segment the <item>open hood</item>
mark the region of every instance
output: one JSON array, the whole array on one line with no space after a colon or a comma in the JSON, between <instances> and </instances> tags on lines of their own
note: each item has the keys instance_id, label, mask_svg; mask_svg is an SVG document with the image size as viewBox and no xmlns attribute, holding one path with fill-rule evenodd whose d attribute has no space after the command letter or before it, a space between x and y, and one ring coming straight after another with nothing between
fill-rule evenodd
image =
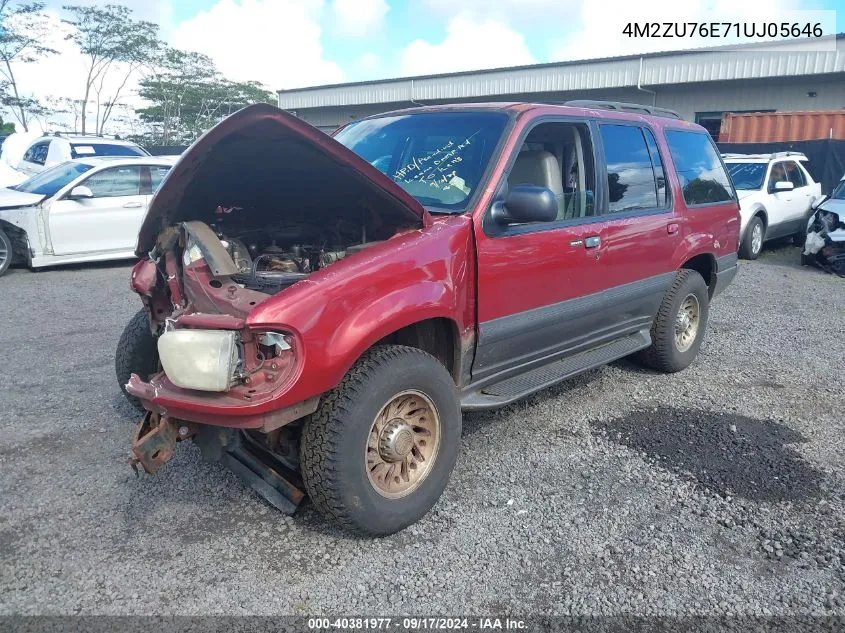
<instances>
[{"instance_id":1,"label":"open hood","mask_svg":"<svg viewBox=\"0 0 845 633\"><path fill-rule=\"evenodd\" d=\"M167 226L186 221L214 222L216 209L235 207L261 208L268 214L280 218L308 212L313 209L330 210L338 214L366 213L398 222L409 227L421 227L431 222L428 214L419 202L376 168L329 136L293 115L268 104L257 104L246 107L230 116L204 134L181 156L152 199L140 231L136 253L140 256L152 249L158 233Z\"/></svg>"}]
</instances>

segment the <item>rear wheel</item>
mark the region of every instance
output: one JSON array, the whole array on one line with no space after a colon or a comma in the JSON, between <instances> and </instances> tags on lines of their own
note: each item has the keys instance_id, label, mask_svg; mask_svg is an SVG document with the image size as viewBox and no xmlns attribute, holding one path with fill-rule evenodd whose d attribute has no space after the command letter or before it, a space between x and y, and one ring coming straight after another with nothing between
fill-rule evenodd
<instances>
[{"instance_id":1,"label":"rear wheel","mask_svg":"<svg viewBox=\"0 0 845 633\"><path fill-rule=\"evenodd\" d=\"M386 535L400 530L423 517L442 494L456 462L461 432L461 417L455 384L442 364L425 352L414 348L390 345L373 348L362 357L347 374L339 386L325 397L320 407L305 423L300 444L300 466L305 487L314 505L324 514L350 529L372 535Z\"/></svg>"},{"instance_id":2,"label":"rear wheel","mask_svg":"<svg viewBox=\"0 0 845 633\"><path fill-rule=\"evenodd\" d=\"M763 244L765 240L765 226L760 216L755 216L750 220L746 229L745 236L739 250L739 256L745 259L753 260L758 258L762 250Z\"/></svg>"},{"instance_id":3,"label":"rear wheel","mask_svg":"<svg viewBox=\"0 0 845 633\"><path fill-rule=\"evenodd\" d=\"M664 298L650 331L652 342L651 346L639 354L639 358L643 364L659 371L670 373L679 371L689 366L696 357L705 334L709 310L709 296L707 287L699 272L687 269L678 272L673 283Z\"/></svg>"},{"instance_id":4,"label":"rear wheel","mask_svg":"<svg viewBox=\"0 0 845 633\"><path fill-rule=\"evenodd\" d=\"M0 277L7 271L11 264L14 255L12 243L6 232L0 229Z\"/></svg>"},{"instance_id":5,"label":"rear wheel","mask_svg":"<svg viewBox=\"0 0 845 633\"><path fill-rule=\"evenodd\" d=\"M141 309L130 321L125 328L118 343L115 355L115 367L116 375L120 388L130 403L140 411L144 410L140 400L126 392L125 386L133 373L137 374L141 379L146 381L159 370L159 358L157 348L157 342L150 329L149 318L146 311Z\"/></svg>"}]
</instances>

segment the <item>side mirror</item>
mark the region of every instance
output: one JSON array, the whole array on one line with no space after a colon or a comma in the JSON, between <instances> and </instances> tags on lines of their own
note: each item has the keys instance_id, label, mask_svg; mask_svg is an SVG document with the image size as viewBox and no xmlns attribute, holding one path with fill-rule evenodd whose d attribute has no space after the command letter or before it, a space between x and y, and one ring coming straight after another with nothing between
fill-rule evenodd
<instances>
[{"instance_id":1,"label":"side mirror","mask_svg":"<svg viewBox=\"0 0 845 633\"><path fill-rule=\"evenodd\" d=\"M794 183L787 181L779 181L775 183L775 191L792 191L794 188Z\"/></svg>"},{"instance_id":2,"label":"side mirror","mask_svg":"<svg viewBox=\"0 0 845 633\"><path fill-rule=\"evenodd\" d=\"M511 188L503 201L494 204L491 214L493 220L497 223L503 225L520 223L543 222L549 222L557 219L558 205L554 193L548 188L530 185L518 185Z\"/></svg>"},{"instance_id":3,"label":"side mirror","mask_svg":"<svg viewBox=\"0 0 845 633\"><path fill-rule=\"evenodd\" d=\"M67 199L90 199L94 197L93 193L88 186L80 185L73 188L69 194Z\"/></svg>"},{"instance_id":4,"label":"side mirror","mask_svg":"<svg viewBox=\"0 0 845 633\"><path fill-rule=\"evenodd\" d=\"M818 209L818 207L826 201L829 197L828 195L822 195L811 203L811 209L814 210Z\"/></svg>"}]
</instances>

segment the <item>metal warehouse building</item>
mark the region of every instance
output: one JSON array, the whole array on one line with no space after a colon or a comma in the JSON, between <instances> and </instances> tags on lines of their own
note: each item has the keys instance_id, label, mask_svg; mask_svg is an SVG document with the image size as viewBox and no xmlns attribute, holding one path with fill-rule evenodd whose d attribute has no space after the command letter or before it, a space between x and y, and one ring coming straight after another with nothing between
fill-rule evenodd
<instances>
[{"instance_id":1,"label":"metal warehouse building","mask_svg":"<svg viewBox=\"0 0 845 633\"><path fill-rule=\"evenodd\" d=\"M415 105L479 101L564 101L574 99L624 101L664 107L678 111L682 117L701 123L717 137L722 114L726 112L752 112L835 110L845 108L845 34L840 34L821 52L819 42L782 42L756 46L727 46L706 50L691 50L445 74L331 85L278 91L279 106L326 131L360 117Z\"/></svg>"}]
</instances>

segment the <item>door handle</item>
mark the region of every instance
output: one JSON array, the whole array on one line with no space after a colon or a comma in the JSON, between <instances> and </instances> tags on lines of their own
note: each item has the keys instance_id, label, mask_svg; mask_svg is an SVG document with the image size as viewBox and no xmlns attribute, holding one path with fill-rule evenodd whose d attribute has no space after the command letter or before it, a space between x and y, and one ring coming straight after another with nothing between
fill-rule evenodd
<instances>
[{"instance_id":1,"label":"door handle","mask_svg":"<svg viewBox=\"0 0 845 633\"><path fill-rule=\"evenodd\" d=\"M128 202L123 205L123 208L139 208L143 206L143 202Z\"/></svg>"},{"instance_id":2,"label":"door handle","mask_svg":"<svg viewBox=\"0 0 845 633\"><path fill-rule=\"evenodd\" d=\"M599 247L601 243L601 240L599 236L591 236L586 238L584 242L585 248L589 249Z\"/></svg>"}]
</instances>

